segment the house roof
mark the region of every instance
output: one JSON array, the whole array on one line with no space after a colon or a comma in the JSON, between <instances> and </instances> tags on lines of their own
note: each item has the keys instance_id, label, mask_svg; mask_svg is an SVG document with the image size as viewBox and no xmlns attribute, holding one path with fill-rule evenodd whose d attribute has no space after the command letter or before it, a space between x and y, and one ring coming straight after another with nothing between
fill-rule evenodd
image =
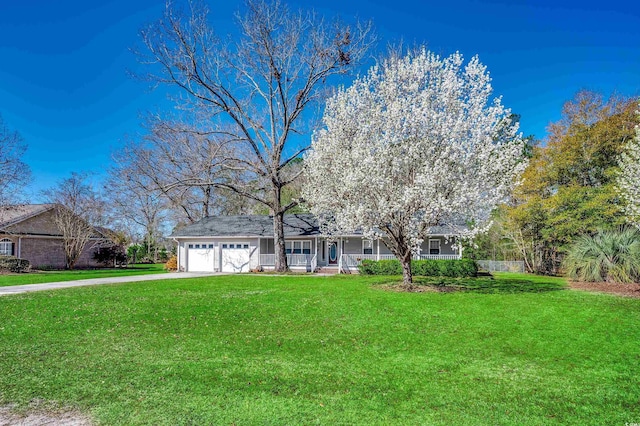
<instances>
[{"instance_id":1,"label":"house roof","mask_svg":"<svg viewBox=\"0 0 640 426\"><path fill-rule=\"evenodd\" d=\"M244 215L242 216L211 216L175 231L171 236L175 238L184 237L274 237L273 216L261 215ZM321 232L317 218L311 214L293 214L284 216L284 237L311 236L320 236ZM446 226L431 227L431 235L454 235L459 234L452 227ZM349 235L361 235L362 231L355 231Z\"/></svg>"},{"instance_id":2,"label":"house roof","mask_svg":"<svg viewBox=\"0 0 640 426\"><path fill-rule=\"evenodd\" d=\"M56 208L57 204L22 204L20 205L14 205L0 206L0 232L5 232L9 234L13 234L15 230L10 230L13 226L51 210ZM109 238L112 232L106 228L98 227L94 227L95 233L91 238L96 239L102 239ZM32 229L26 232L24 231L18 231L19 234L27 234L33 236L49 236L60 237L60 232L53 233L49 232L35 231ZM58 208L65 208L62 206L58 205Z\"/></svg>"},{"instance_id":3,"label":"house roof","mask_svg":"<svg viewBox=\"0 0 640 426\"><path fill-rule=\"evenodd\" d=\"M0 230L23 221L54 208L55 204L26 204L22 205L16 205L0 206Z\"/></svg>"},{"instance_id":4,"label":"house roof","mask_svg":"<svg viewBox=\"0 0 640 426\"><path fill-rule=\"evenodd\" d=\"M261 215L246 215L244 216L210 216L178 230L173 233L172 237L205 237L228 236L241 236L274 237L273 216ZM284 215L284 233L286 237L301 236L311 236L320 234L317 219L311 214Z\"/></svg>"}]
</instances>

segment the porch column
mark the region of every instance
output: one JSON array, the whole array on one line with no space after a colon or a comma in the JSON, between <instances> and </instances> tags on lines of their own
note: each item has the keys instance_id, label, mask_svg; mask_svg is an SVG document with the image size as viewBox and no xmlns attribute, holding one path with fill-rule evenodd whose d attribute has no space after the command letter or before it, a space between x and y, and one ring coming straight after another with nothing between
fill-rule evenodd
<instances>
[{"instance_id":1,"label":"porch column","mask_svg":"<svg viewBox=\"0 0 640 426\"><path fill-rule=\"evenodd\" d=\"M20 258L21 258L21 243L22 237L20 236L18 240L17 256L15 257Z\"/></svg>"},{"instance_id":2,"label":"porch column","mask_svg":"<svg viewBox=\"0 0 640 426\"><path fill-rule=\"evenodd\" d=\"M339 273L342 273L342 263L343 257L342 259L343 249L342 251L343 246L343 242L342 237L340 237L339 242L337 246L337 250L339 258L338 266L339 270Z\"/></svg>"},{"instance_id":3,"label":"porch column","mask_svg":"<svg viewBox=\"0 0 640 426\"><path fill-rule=\"evenodd\" d=\"M381 260L380 259L380 241L379 239L375 240L377 241L377 261Z\"/></svg>"},{"instance_id":4,"label":"porch column","mask_svg":"<svg viewBox=\"0 0 640 426\"><path fill-rule=\"evenodd\" d=\"M459 241L458 254L458 259L461 259L462 258L463 248L461 242L462 241Z\"/></svg>"},{"instance_id":5,"label":"porch column","mask_svg":"<svg viewBox=\"0 0 640 426\"><path fill-rule=\"evenodd\" d=\"M177 262L177 268L176 272L181 272L181 263L180 248L180 242L176 240L174 240L177 244L176 252ZM127 263L128 265L128 262Z\"/></svg>"}]
</instances>

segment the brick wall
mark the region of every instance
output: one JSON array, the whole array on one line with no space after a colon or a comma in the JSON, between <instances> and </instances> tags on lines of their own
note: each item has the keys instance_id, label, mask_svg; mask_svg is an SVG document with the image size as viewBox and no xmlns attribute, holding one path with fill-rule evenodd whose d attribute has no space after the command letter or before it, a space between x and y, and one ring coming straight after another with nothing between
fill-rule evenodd
<instances>
[{"instance_id":1,"label":"brick wall","mask_svg":"<svg viewBox=\"0 0 640 426\"><path fill-rule=\"evenodd\" d=\"M32 268L36 269L41 268L63 269L65 265L65 257L63 245L61 238L48 238L23 236L20 243L20 257L30 261ZM92 257L95 250L95 241L89 241L75 265L78 268L97 267L101 265L94 261ZM14 255L18 255L18 236L0 235L0 239L5 238L11 239L14 243Z\"/></svg>"},{"instance_id":2,"label":"brick wall","mask_svg":"<svg viewBox=\"0 0 640 426\"><path fill-rule=\"evenodd\" d=\"M53 235L60 235L60 232L53 220L54 211L50 210L33 217L25 220L7 228L7 231L13 234L30 234Z\"/></svg>"},{"instance_id":3,"label":"brick wall","mask_svg":"<svg viewBox=\"0 0 640 426\"><path fill-rule=\"evenodd\" d=\"M0 235L0 239L9 237L14 243L14 255L18 256L18 235L22 234L20 257L30 261L32 269L47 268L62 269L65 265L65 257L62 238L49 236L61 235L53 220L54 211L50 210L33 217L7 228L12 235ZM96 267L100 265L94 261L92 257L95 250L96 241L89 241L75 265L78 268Z\"/></svg>"}]
</instances>

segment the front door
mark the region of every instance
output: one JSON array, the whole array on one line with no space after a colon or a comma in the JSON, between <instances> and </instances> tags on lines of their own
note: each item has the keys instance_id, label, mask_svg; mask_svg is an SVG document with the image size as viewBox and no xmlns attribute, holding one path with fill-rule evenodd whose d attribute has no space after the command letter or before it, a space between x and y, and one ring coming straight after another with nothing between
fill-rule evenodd
<instances>
[{"instance_id":1,"label":"front door","mask_svg":"<svg viewBox=\"0 0 640 426\"><path fill-rule=\"evenodd\" d=\"M328 246L328 261L329 265L337 265L338 263L338 256L337 243L335 242L331 242Z\"/></svg>"}]
</instances>

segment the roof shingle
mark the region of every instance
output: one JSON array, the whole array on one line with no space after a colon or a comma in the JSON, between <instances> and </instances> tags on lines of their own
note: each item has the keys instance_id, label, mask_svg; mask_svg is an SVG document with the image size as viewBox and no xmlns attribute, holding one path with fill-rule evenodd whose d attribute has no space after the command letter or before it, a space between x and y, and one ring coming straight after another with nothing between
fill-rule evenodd
<instances>
[{"instance_id":1,"label":"roof shingle","mask_svg":"<svg viewBox=\"0 0 640 426\"><path fill-rule=\"evenodd\" d=\"M49 210L55 206L52 204L26 204L22 205L9 205L0 207L0 229L7 227Z\"/></svg>"},{"instance_id":2,"label":"roof shingle","mask_svg":"<svg viewBox=\"0 0 640 426\"><path fill-rule=\"evenodd\" d=\"M273 216L261 215L244 215L242 216L211 216L175 231L171 236L175 238L180 237L274 237ZM284 237L309 236L321 235L317 218L311 214L293 214L284 216ZM458 234L449 226L437 226L431 228L431 235L453 235ZM360 235L362 231L355 231L350 235Z\"/></svg>"}]
</instances>

